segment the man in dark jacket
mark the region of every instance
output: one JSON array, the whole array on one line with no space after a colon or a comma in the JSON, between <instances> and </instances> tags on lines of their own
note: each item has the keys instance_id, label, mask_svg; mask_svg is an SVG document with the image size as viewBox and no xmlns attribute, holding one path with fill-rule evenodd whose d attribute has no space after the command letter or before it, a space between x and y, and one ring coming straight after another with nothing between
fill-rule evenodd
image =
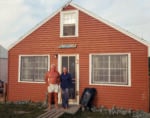
<instances>
[{"instance_id":1,"label":"man in dark jacket","mask_svg":"<svg viewBox=\"0 0 150 118\"><path fill-rule=\"evenodd\" d=\"M62 94L62 107L65 109L69 108L68 107L69 93L69 89L71 88L72 84L72 78L70 73L68 73L68 71L66 67L63 67L63 72L60 77L61 86Z\"/></svg>"}]
</instances>

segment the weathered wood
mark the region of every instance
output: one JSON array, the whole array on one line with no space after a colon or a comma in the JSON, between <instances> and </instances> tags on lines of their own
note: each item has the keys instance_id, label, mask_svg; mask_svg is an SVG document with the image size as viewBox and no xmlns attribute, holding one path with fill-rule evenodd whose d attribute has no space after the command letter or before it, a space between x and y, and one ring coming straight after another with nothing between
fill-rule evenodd
<instances>
[{"instance_id":1,"label":"weathered wood","mask_svg":"<svg viewBox=\"0 0 150 118\"><path fill-rule=\"evenodd\" d=\"M37 117L38 118L57 118L64 114L65 113L74 114L79 110L80 106L75 105L71 105L68 109L64 109L60 107L57 109L53 108L50 110L47 109L45 113Z\"/></svg>"},{"instance_id":2,"label":"weathered wood","mask_svg":"<svg viewBox=\"0 0 150 118\"><path fill-rule=\"evenodd\" d=\"M70 106L70 108L66 110L65 109L65 113L74 114L79 110L80 106L75 105L71 105L73 106Z\"/></svg>"}]
</instances>

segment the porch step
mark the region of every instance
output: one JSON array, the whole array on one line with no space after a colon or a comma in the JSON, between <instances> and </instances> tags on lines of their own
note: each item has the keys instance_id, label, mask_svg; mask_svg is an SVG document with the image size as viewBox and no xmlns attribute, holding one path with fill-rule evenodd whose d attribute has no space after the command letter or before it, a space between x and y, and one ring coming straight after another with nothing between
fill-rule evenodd
<instances>
[{"instance_id":1,"label":"porch step","mask_svg":"<svg viewBox=\"0 0 150 118\"><path fill-rule=\"evenodd\" d=\"M66 111L65 109L65 113L71 114L75 114L80 108L80 106L78 105L74 105L70 106Z\"/></svg>"},{"instance_id":2,"label":"porch step","mask_svg":"<svg viewBox=\"0 0 150 118\"><path fill-rule=\"evenodd\" d=\"M37 117L38 118L57 118L64 114L64 113L73 114L74 114L79 110L80 106L75 105L71 105L67 110L63 110L60 106L58 109L53 108L50 110L48 110L43 114Z\"/></svg>"}]
</instances>

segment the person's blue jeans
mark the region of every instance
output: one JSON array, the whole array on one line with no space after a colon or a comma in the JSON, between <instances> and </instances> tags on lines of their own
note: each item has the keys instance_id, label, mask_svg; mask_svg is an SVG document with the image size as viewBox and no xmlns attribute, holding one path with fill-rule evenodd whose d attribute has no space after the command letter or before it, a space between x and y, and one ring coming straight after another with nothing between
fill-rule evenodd
<instances>
[{"instance_id":1,"label":"person's blue jeans","mask_svg":"<svg viewBox=\"0 0 150 118\"><path fill-rule=\"evenodd\" d=\"M62 90L62 107L67 108L68 108L69 94L69 89L67 88L63 89Z\"/></svg>"}]
</instances>

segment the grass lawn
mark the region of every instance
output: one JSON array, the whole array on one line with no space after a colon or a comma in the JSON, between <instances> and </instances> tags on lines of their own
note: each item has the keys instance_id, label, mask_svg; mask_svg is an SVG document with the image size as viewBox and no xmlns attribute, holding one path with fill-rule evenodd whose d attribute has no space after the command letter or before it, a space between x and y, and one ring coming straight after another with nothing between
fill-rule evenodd
<instances>
[{"instance_id":1,"label":"grass lawn","mask_svg":"<svg viewBox=\"0 0 150 118\"><path fill-rule=\"evenodd\" d=\"M35 118L46 112L44 106L43 108L41 103L29 103L31 102L22 104L18 103L20 104L9 103L5 104L0 103L0 118ZM132 116L128 115L109 115L109 113L107 112L95 112L87 111L89 110L82 112L80 109L76 114L72 115L73 114L66 114L68 113L63 114L60 118L133 118ZM146 117L141 116L143 117L137 117L140 118L144 118ZM145 118L149 118L150 117L148 117ZM133 115L132 113L131 115Z\"/></svg>"},{"instance_id":2,"label":"grass lawn","mask_svg":"<svg viewBox=\"0 0 150 118\"><path fill-rule=\"evenodd\" d=\"M110 115L107 113L93 112L87 111L81 112L83 111L79 111L74 115L68 114L64 114L59 118L132 118L132 117L128 115L122 116L124 115Z\"/></svg>"},{"instance_id":3,"label":"grass lawn","mask_svg":"<svg viewBox=\"0 0 150 118\"><path fill-rule=\"evenodd\" d=\"M16 104L10 103L12 104L0 104L0 118L35 118L41 114L45 112L43 107L41 107L41 104L29 103L31 104L27 103L29 104Z\"/></svg>"}]
</instances>

